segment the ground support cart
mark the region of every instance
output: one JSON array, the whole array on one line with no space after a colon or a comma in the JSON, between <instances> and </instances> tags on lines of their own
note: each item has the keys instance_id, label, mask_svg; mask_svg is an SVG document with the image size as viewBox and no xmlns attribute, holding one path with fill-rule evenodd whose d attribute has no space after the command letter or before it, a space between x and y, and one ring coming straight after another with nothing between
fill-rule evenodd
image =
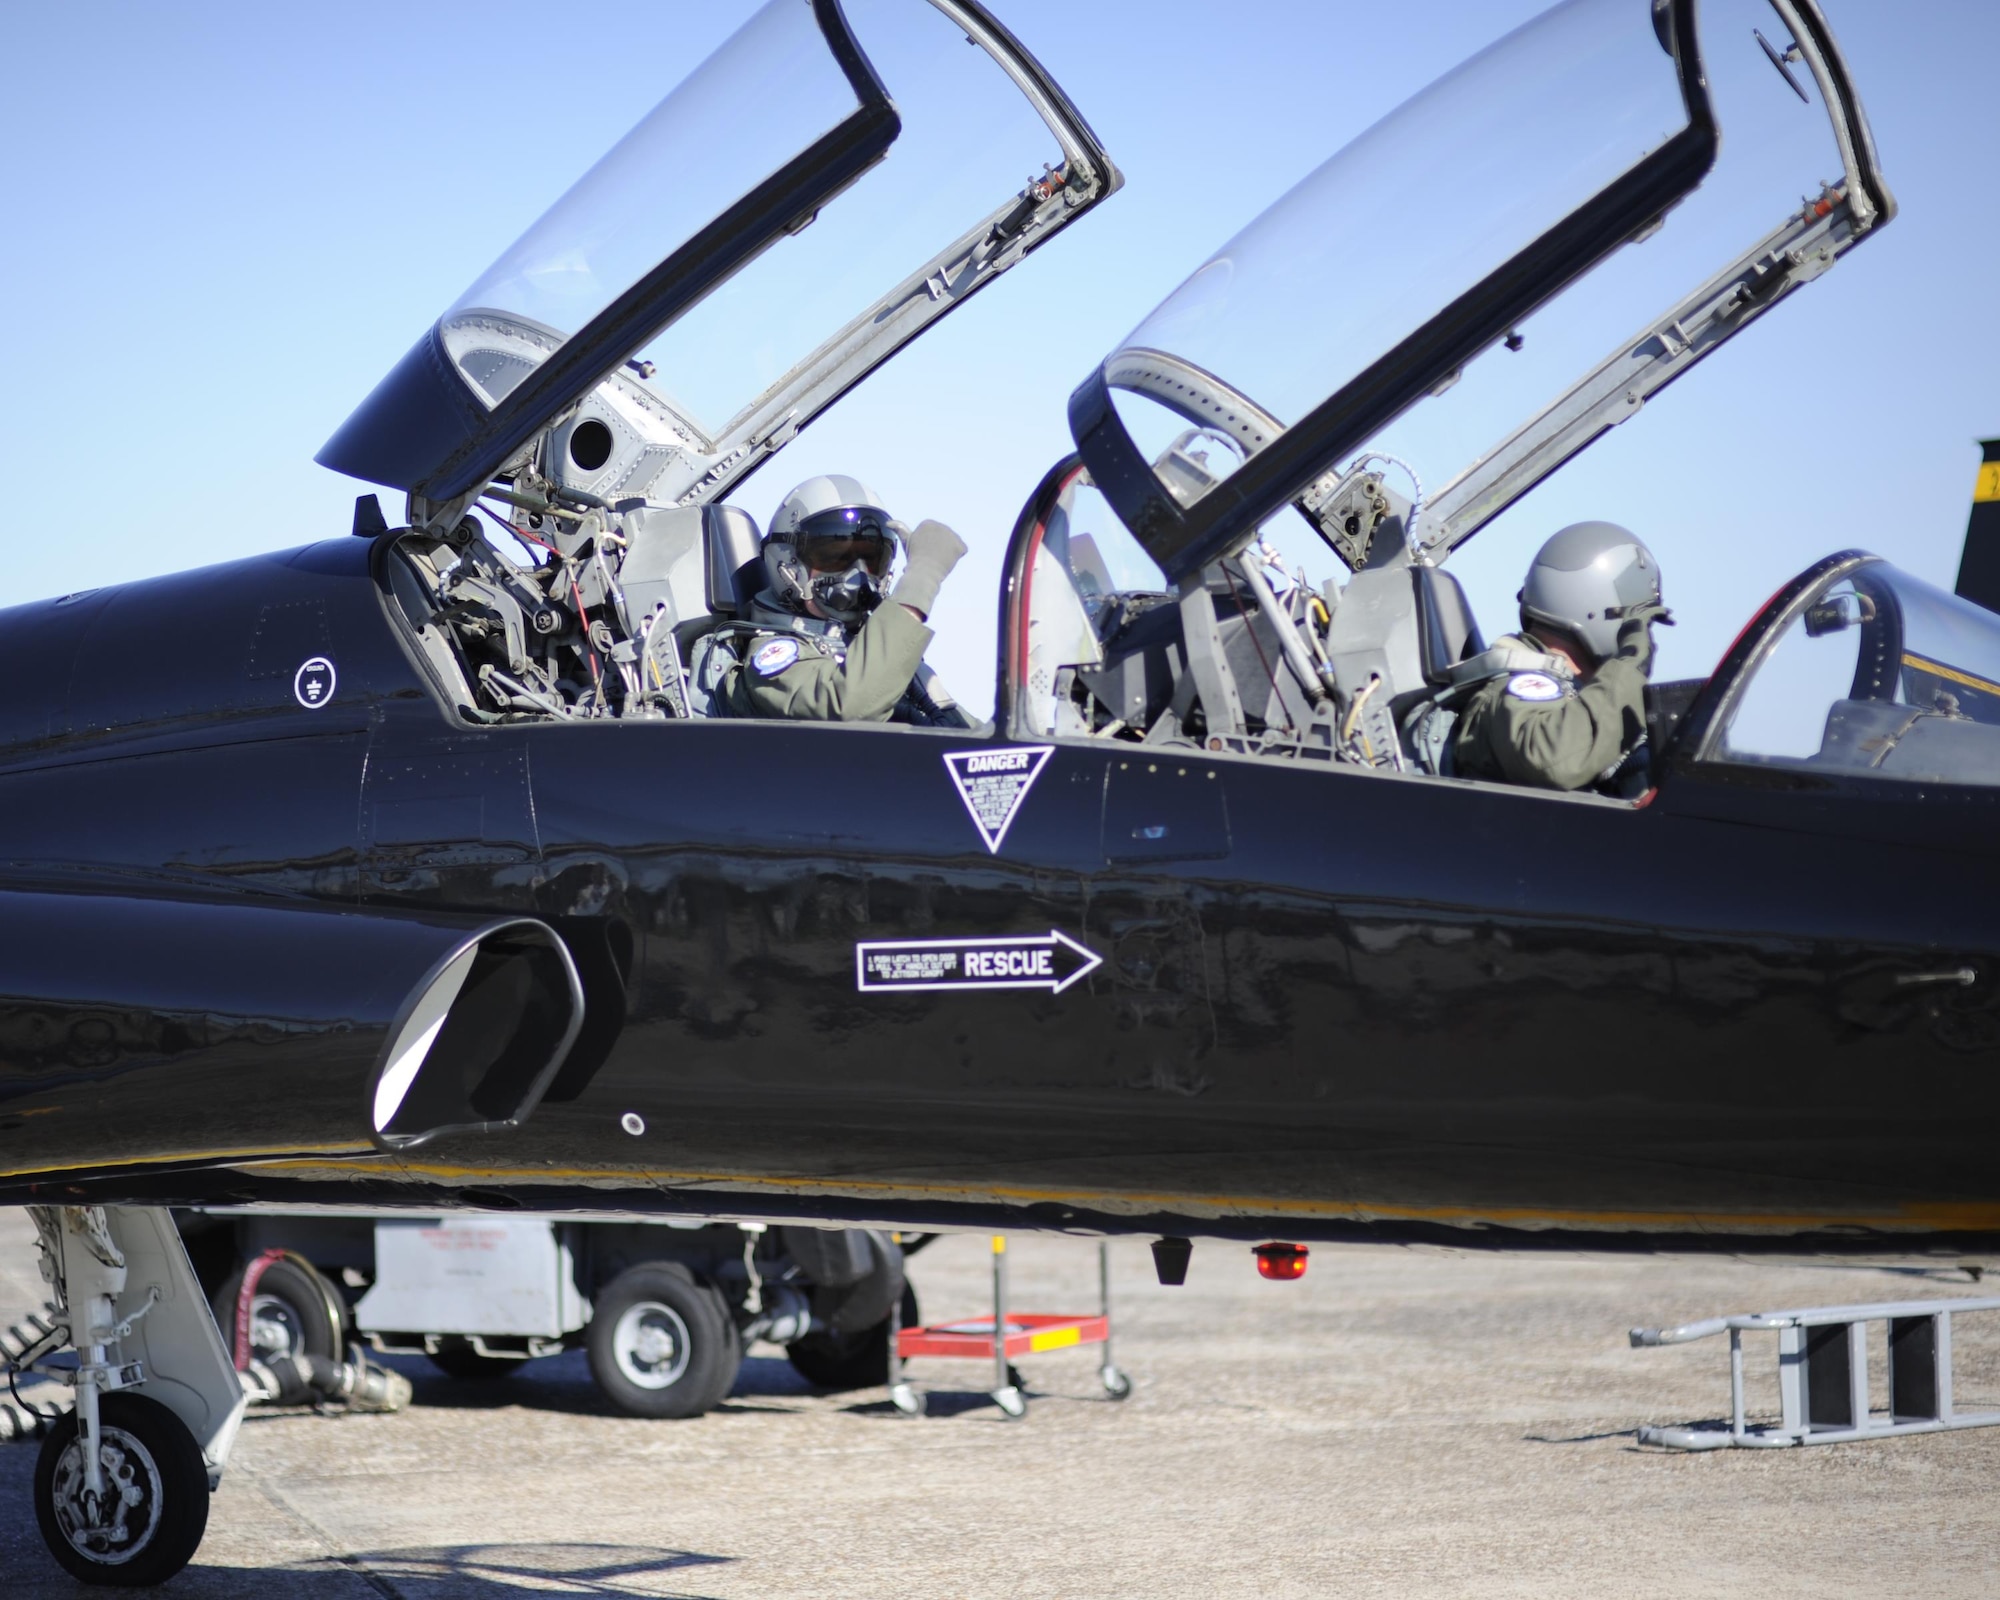
<instances>
[{"instance_id":1,"label":"ground support cart","mask_svg":"<svg viewBox=\"0 0 2000 1600\"><path fill-rule=\"evenodd\" d=\"M630 1415L665 1418L697 1416L725 1398L751 1341L776 1343L805 1379L825 1389L870 1388L882 1381L895 1305L902 1321L919 1320L897 1240L872 1231L606 1214L431 1214L302 1206L288 1209L211 1208L180 1213L179 1225L220 1326L236 1332L241 1354L265 1360L296 1355L334 1358L350 1332L380 1352L419 1354L462 1381L501 1379L532 1358L583 1347L597 1386L611 1404Z\"/></svg>"},{"instance_id":2,"label":"ground support cart","mask_svg":"<svg viewBox=\"0 0 2000 1600\"><path fill-rule=\"evenodd\" d=\"M1111 1330L1110 1275L1107 1243L1099 1243L1100 1308L1096 1314L1056 1314L1009 1311L1006 1237L992 1236L992 1317L904 1328L893 1324L888 1390L893 1404L906 1415L919 1416L925 1411L925 1397L908 1383L903 1363L918 1357L991 1361L994 1383L989 1395L1006 1415L1017 1419L1026 1413L1024 1385L1012 1362L1019 1357L1088 1345L1103 1346L1099 1377L1108 1396L1121 1401L1131 1394L1131 1380L1114 1363Z\"/></svg>"},{"instance_id":3,"label":"ground support cart","mask_svg":"<svg viewBox=\"0 0 2000 1600\"><path fill-rule=\"evenodd\" d=\"M1965 1412L1953 1406L1952 1325L1955 1315L2000 1310L2000 1298L1957 1299L1842 1305L1721 1317L1672 1328L1633 1328L1628 1336L1634 1348L1683 1343L1729 1332L1732 1416L1727 1430L1712 1426L1640 1427L1638 1442L1679 1449L1762 1448L1834 1443L2000 1424L2000 1411ZM1746 1422L1742 1336L1746 1331L1776 1333L1781 1419L1776 1425ZM1874 1321L1886 1324L1888 1411L1873 1412L1868 1377L1867 1326Z\"/></svg>"}]
</instances>

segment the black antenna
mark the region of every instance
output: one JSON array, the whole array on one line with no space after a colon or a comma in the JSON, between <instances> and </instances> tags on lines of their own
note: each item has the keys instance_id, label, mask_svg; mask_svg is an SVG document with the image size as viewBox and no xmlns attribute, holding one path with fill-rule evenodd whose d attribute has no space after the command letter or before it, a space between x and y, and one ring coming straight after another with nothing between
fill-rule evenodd
<instances>
[{"instance_id":1,"label":"black antenna","mask_svg":"<svg viewBox=\"0 0 2000 1600\"><path fill-rule=\"evenodd\" d=\"M377 494L369 493L356 497L352 529L353 536L373 538L388 531L388 524Z\"/></svg>"},{"instance_id":2,"label":"black antenna","mask_svg":"<svg viewBox=\"0 0 2000 1600\"><path fill-rule=\"evenodd\" d=\"M1803 103L1810 104L1809 96L1804 88L1793 75L1787 63L1802 60L1802 50L1795 41L1782 54L1767 40L1760 30L1753 28L1753 35L1774 67Z\"/></svg>"}]
</instances>

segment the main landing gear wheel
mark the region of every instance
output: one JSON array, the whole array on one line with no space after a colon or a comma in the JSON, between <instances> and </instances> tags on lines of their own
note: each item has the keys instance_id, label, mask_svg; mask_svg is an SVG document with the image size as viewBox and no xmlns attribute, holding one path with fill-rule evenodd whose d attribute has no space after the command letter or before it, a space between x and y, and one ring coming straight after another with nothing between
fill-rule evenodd
<instances>
[{"instance_id":1,"label":"main landing gear wheel","mask_svg":"<svg viewBox=\"0 0 2000 1600\"><path fill-rule=\"evenodd\" d=\"M139 1588L165 1582L189 1562L202 1540L208 1518L210 1494L207 1469L198 1443L180 1419L161 1403L135 1393L111 1393L100 1397L100 1458L106 1490L94 1505L85 1485L85 1466L75 1413L64 1416L44 1438L33 1482L37 1521L51 1553L70 1575L86 1584Z\"/></svg>"},{"instance_id":2,"label":"main landing gear wheel","mask_svg":"<svg viewBox=\"0 0 2000 1600\"><path fill-rule=\"evenodd\" d=\"M1133 1387L1130 1377L1116 1366L1107 1364L1100 1369L1100 1380L1107 1396L1114 1401L1123 1401L1131 1395Z\"/></svg>"},{"instance_id":3,"label":"main landing gear wheel","mask_svg":"<svg viewBox=\"0 0 2000 1600\"><path fill-rule=\"evenodd\" d=\"M675 1263L651 1262L627 1269L597 1295L587 1338L589 1364L599 1388L615 1406L633 1416L682 1419L704 1413L728 1393L742 1360L741 1338L719 1293L695 1282L686 1269Z\"/></svg>"}]
</instances>

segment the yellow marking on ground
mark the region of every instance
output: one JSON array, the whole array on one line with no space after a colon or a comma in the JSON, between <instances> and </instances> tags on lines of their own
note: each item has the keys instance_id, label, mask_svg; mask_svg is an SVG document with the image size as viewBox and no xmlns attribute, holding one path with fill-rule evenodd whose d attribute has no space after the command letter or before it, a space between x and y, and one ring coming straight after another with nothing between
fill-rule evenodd
<instances>
[{"instance_id":1,"label":"yellow marking on ground","mask_svg":"<svg viewBox=\"0 0 2000 1600\"><path fill-rule=\"evenodd\" d=\"M2000 684L1925 659L1906 652L1901 659L1902 665L1962 684L1988 694L2000 695Z\"/></svg>"},{"instance_id":2,"label":"yellow marking on ground","mask_svg":"<svg viewBox=\"0 0 2000 1600\"><path fill-rule=\"evenodd\" d=\"M1975 503L2000 501L2000 462L1988 462L1983 464L1976 480L1973 499Z\"/></svg>"},{"instance_id":3,"label":"yellow marking on ground","mask_svg":"<svg viewBox=\"0 0 2000 1600\"><path fill-rule=\"evenodd\" d=\"M251 1161L261 1163L270 1158L300 1159L300 1152L290 1147L280 1150L254 1147L155 1153L134 1157L115 1157L27 1166L0 1167L0 1178L28 1177L55 1172L75 1172L87 1174L101 1168L128 1168L189 1161L228 1163ZM365 1140L328 1146L315 1154L333 1156L347 1151L364 1152L375 1148Z\"/></svg>"},{"instance_id":4,"label":"yellow marking on ground","mask_svg":"<svg viewBox=\"0 0 2000 1600\"><path fill-rule=\"evenodd\" d=\"M1030 1334L1030 1353L1038 1353L1077 1345L1080 1341L1080 1329L1072 1327Z\"/></svg>"},{"instance_id":5,"label":"yellow marking on ground","mask_svg":"<svg viewBox=\"0 0 2000 1600\"><path fill-rule=\"evenodd\" d=\"M1283 1216L1359 1222L1418 1221L1468 1227L1578 1226L1601 1231L1784 1232L1846 1226L1898 1232L2000 1230L2000 1202L1911 1202L1889 1212L1789 1212L1602 1210L1535 1206L1433 1207L1363 1201L1329 1202L1149 1191L1084 1191L857 1179L791 1178L633 1168L483 1167L378 1160L340 1163L335 1172L460 1182L587 1183L601 1187L647 1185L675 1188L719 1186L816 1197L966 1200L1065 1205L1136 1212L1168 1210L1184 1214ZM259 1166L313 1170L309 1161L279 1160Z\"/></svg>"}]
</instances>

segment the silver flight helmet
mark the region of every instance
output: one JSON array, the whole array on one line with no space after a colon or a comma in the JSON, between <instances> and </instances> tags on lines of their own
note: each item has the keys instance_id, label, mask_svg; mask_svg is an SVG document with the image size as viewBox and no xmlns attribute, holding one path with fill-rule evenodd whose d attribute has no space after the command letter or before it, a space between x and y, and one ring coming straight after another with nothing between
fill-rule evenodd
<instances>
[{"instance_id":1,"label":"silver flight helmet","mask_svg":"<svg viewBox=\"0 0 2000 1600\"><path fill-rule=\"evenodd\" d=\"M838 474L812 477L791 490L772 518L762 551L770 591L788 608L804 613L812 600L827 617L851 625L860 622L880 603L900 537L895 524L874 493L856 479Z\"/></svg>"},{"instance_id":2,"label":"silver flight helmet","mask_svg":"<svg viewBox=\"0 0 2000 1600\"><path fill-rule=\"evenodd\" d=\"M1537 554L1518 597L1524 625L1539 623L1559 628L1579 640L1600 662L1614 654L1620 627L1634 607L1661 599L1659 564L1644 543L1627 529L1611 523L1595 521L1568 525L1550 537Z\"/></svg>"}]
</instances>

